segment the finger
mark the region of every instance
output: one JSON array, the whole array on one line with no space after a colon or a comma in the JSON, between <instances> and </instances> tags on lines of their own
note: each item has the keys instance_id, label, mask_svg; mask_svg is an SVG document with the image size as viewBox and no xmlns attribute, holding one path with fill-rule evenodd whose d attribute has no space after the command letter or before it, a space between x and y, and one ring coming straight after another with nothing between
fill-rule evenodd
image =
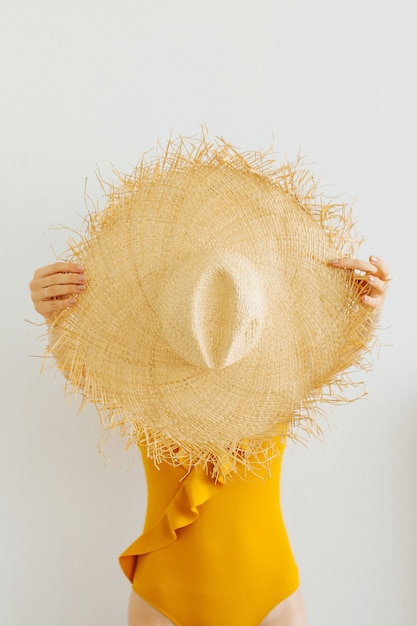
<instances>
[{"instance_id":1,"label":"finger","mask_svg":"<svg viewBox=\"0 0 417 626\"><path fill-rule=\"evenodd\" d=\"M379 278L375 275L371 274L366 276L366 280L372 287L372 295L375 293L380 294L384 294L387 288L388 284L386 281Z\"/></svg>"},{"instance_id":2,"label":"finger","mask_svg":"<svg viewBox=\"0 0 417 626\"><path fill-rule=\"evenodd\" d=\"M382 296L377 295L373 296L373 295L368 294L363 296L362 297L361 299L364 304L376 309L377 308L382 304L382 300L383 300Z\"/></svg>"},{"instance_id":3,"label":"finger","mask_svg":"<svg viewBox=\"0 0 417 626\"><path fill-rule=\"evenodd\" d=\"M70 285L68 284L76 285L85 283L86 279L85 275L82 273L56 273L32 282L36 282L36 288L46 288L55 285Z\"/></svg>"},{"instance_id":4,"label":"finger","mask_svg":"<svg viewBox=\"0 0 417 626\"><path fill-rule=\"evenodd\" d=\"M52 298L59 297L84 291L85 287L85 276L81 274L55 274L55 275L47 277L43 279L33 280L30 284L31 298L34 303Z\"/></svg>"},{"instance_id":5,"label":"finger","mask_svg":"<svg viewBox=\"0 0 417 626\"><path fill-rule=\"evenodd\" d=\"M35 271L33 279L36 280L41 279L54 274L67 273L82 273L84 270L82 266L76 263L68 262L57 262L38 269Z\"/></svg>"},{"instance_id":6,"label":"finger","mask_svg":"<svg viewBox=\"0 0 417 626\"><path fill-rule=\"evenodd\" d=\"M378 270L377 266L369 262L358 259L346 258L339 258L330 260L328 264L339 268L350 269L355 270L361 272L375 274Z\"/></svg>"},{"instance_id":7,"label":"finger","mask_svg":"<svg viewBox=\"0 0 417 626\"><path fill-rule=\"evenodd\" d=\"M41 300L50 300L50 299L69 295L82 292L86 288L84 284L80 284L76 285L72 284L63 285L59 284L57 285L51 285L44 288L38 291L37 294L39 294L38 298Z\"/></svg>"},{"instance_id":8,"label":"finger","mask_svg":"<svg viewBox=\"0 0 417 626\"><path fill-rule=\"evenodd\" d=\"M45 317L49 317L52 314L68 308L76 304L76 299L70 296L70 297L63 299L52 300L44 301L37 302L35 306L35 310L39 313Z\"/></svg>"},{"instance_id":9,"label":"finger","mask_svg":"<svg viewBox=\"0 0 417 626\"><path fill-rule=\"evenodd\" d=\"M373 265L377 267L377 271L379 278L380 278L384 281L390 280L389 279L389 269L385 262L381 259L380 258L375 256L370 256L369 260Z\"/></svg>"},{"instance_id":10,"label":"finger","mask_svg":"<svg viewBox=\"0 0 417 626\"><path fill-rule=\"evenodd\" d=\"M31 297L34 302L58 296L66 295L72 293L76 293L85 289L86 278L83 274L65 273L67 274L60 273L62 274L55 274L42 278L32 280L29 286L31 293Z\"/></svg>"}]
</instances>

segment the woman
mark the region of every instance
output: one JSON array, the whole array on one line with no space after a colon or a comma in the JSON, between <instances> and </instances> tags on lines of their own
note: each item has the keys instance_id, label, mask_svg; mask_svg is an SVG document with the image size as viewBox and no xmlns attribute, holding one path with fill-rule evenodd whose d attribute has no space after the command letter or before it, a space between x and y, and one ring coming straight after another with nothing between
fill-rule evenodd
<instances>
[{"instance_id":1,"label":"woman","mask_svg":"<svg viewBox=\"0 0 417 626\"><path fill-rule=\"evenodd\" d=\"M279 508L279 475L281 458L275 459L270 479L244 481L237 478L222 486L214 483L204 472L187 475L180 466L173 468L164 464L160 471L143 454L148 483L148 508L144 534L121 556L121 565L134 584L129 604L129 626L235 626L306 626L307 622L302 596L298 584L298 574L291 552ZM76 305L76 295L87 288L83 267L72 263L58 262L36 270L30 285L31 295L35 310L50 321L60 310ZM364 304L375 309L375 322L379 319L388 282L388 269L381 259L373 256L367 261L345 258L328 261L333 267L357 271L357 281L367 281L371 288L363 299ZM187 512L190 518L176 523L167 531L162 528L165 522L180 512L170 510L167 502L178 502L190 481L195 485L188 494L192 501ZM147 548L151 531L170 533L164 550ZM182 583L184 596L178 592ZM216 571L216 558L221 565Z\"/></svg>"}]
</instances>

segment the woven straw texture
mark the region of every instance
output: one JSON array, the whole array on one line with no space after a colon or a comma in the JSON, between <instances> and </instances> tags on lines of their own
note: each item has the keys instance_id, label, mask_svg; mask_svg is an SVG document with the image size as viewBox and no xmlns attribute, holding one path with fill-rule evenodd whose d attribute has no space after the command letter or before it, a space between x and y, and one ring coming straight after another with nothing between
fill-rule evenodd
<instances>
[{"instance_id":1,"label":"woven straw texture","mask_svg":"<svg viewBox=\"0 0 417 626\"><path fill-rule=\"evenodd\" d=\"M171 141L158 158L143 160L131 175L121 176L108 188L106 209L90 213L79 239L70 241L71 258L84 266L89 284L75 306L60 313L53 321L51 353L68 380L68 389L95 404L106 428L120 427L129 440L146 446L155 462L204 464L214 477L252 468L275 454L273 439L284 435L296 439L320 430L316 419L323 401L337 402L349 380L346 370L360 365L372 339L371 312L359 302L360 291L367 288L350 272L329 267L328 260L357 252L348 207L316 197L311 176L299 165L276 168L268 154L240 153L221 139L211 143L205 138Z\"/></svg>"}]
</instances>

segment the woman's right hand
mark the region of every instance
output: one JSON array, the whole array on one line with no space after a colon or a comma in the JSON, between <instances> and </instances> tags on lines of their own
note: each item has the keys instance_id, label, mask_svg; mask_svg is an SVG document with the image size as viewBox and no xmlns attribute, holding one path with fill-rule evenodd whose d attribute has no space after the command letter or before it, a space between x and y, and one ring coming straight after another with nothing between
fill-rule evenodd
<instances>
[{"instance_id":1,"label":"woman's right hand","mask_svg":"<svg viewBox=\"0 0 417 626\"><path fill-rule=\"evenodd\" d=\"M72 306L76 303L75 295L84 291L86 279L84 273L84 269L79 265L75 263L63 262L58 262L36 270L32 280L29 285L31 296L35 310L47 319L55 313Z\"/></svg>"}]
</instances>

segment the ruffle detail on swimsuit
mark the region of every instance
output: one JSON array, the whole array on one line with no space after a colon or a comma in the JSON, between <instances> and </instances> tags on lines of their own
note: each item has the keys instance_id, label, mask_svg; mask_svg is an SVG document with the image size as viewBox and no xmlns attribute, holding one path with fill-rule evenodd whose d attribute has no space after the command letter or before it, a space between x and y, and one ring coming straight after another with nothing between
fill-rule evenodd
<instances>
[{"instance_id":1,"label":"ruffle detail on swimsuit","mask_svg":"<svg viewBox=\"0 0 417 626\"><path fill-rule=\"evenodd\" d=\"M177 540L177 530L190 525L200 517L199 507L216 495L223 486L224 482L220 477L216 482L200 468L194 468L180 481L178 490L166 507L157 522L144 530L143 534L130 545L119 558L119 562L123 571L132 583L138 557L166 547L173 543Z\"/></svg>"}]
</instances>

